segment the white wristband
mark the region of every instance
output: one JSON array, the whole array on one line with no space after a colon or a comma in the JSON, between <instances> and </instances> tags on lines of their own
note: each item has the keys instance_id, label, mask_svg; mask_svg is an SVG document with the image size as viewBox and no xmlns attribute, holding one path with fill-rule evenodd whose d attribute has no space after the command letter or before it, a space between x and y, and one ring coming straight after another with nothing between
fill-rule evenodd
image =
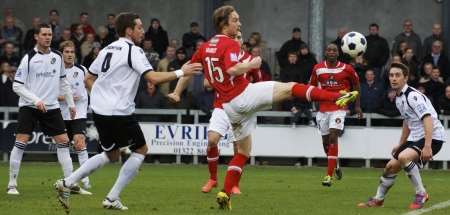
<instances>
[{"instance_id":1,"label":"white wristband","mask_svg":"<svg viewBox=\"0 0 450 215\"><path fill-rule=\"evenodd\" d=\"M177 78L183 77L184 76L184 72L180 69L175 71L174 72Z\"/></svg>"}]
</instances>

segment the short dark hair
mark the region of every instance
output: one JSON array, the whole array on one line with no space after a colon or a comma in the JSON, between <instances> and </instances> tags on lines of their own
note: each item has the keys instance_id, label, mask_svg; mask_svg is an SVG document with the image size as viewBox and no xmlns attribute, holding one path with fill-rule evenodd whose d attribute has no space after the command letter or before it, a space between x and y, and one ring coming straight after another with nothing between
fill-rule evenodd
<instances>
[{"instance_id":1,"label":"short dark hair","mask_svg":"<svg viewBox=\"0 0 450 215\"><path fill-rule=\"evenodd\" d=\"M141 18L135 13L126 12L124 13L120 13L116 18L116 26L117 32L120 37L124 37L127 28L134 28L136 24L135 20Z\"/></svg>"},{"instance_id":2,"label":"short dark hair","mask_svg":"<svg viewBox=\"0 0 450 215\"><path fill-rule=\"evenodd\" d=\"M115 14L111 13L108 13L107 16L108 17L113 16L111 17L115 17Z\"/></svg>"},{"instance_id":3,"label":"short dark hair","mask_svg":"<svg viewBox=\"0 0 450 215\"><path fill-rule=\"evenodd\" d=\"M213 13L213 21L216 32L221 32L224 26L228 24L228 20L231 13L235 11L234 7L229 5L228 5L217 8Z\"/></svg>"},{"instance_id":4,"label":"short dark hair","mask_svg":"<svg viewBox=\"0 0 450 215\"><path fill-rule=\"evenodd\" d=\"M80 17L84 15L88 15L86 16L90 15L86 12L81 12L80 15Z\"/></svg>"},{"instance_id":5,"label":"short dark hair","mask_svg":"<svg viewBox=\"0 0 450 215\"><path fill-rule=\"evenodd\" d=\"M409 68L405 65L401 63L392 63L390 67L390 69L395 68L396 68L400 69L405 77L408 76L409 76Z\"/></svg>"},{"instance_id":6,"label":"short dark hair","mask_svg":"<svg viewBox=\"0 0 450 215\"><path fill-rule=\"evenodd\" d=\"M33 33L35 34L39 34L40 33L42 28L50 28L51 30L51 26L45 23L42 23L38 25L37 29L38 30Z\"/></svg>"},{"instance_id":7,"label":"short dark hair","mask_svg":"<svg viewBox=\"0 0 450 215\"><path fill-rule=\"evenodd\" d=\"M57 13L55 14L59 16L59 14L58 10L54 9L52 9L49 11L49 15L53 14L51 13Z\"/></svg>"},{"instance_id":8,"label":"short dark hair","mask_svg":"<svg viewBox=\"0 0 450 215\"><path fill-rule=\"evenodd\" d=\"M298 56L298 52L294 51L289 51L287 56L292 55L294 55Z\"/></svg>"},{"instance_id":9,"label":"short dark hair","mask_svg":"<svg viewBox=\"0 0 450 215\"><path fill-rule=\"evenodd\" d=\"M369 25L369 29L371 27L377 27L375 28L379 29L379 25L376 23L372 23Z\"/></svg>"},{"instance_id":10,"label":"short dark hair","mask_svg":"<svg viewBox=\"0 0 450 215\"><path fill-rule=\"evenodd\" d=\"M193 27L197 27L200 25L196 22L192 22L190 25L191 29Z\"/></svg>"}]
</instances>

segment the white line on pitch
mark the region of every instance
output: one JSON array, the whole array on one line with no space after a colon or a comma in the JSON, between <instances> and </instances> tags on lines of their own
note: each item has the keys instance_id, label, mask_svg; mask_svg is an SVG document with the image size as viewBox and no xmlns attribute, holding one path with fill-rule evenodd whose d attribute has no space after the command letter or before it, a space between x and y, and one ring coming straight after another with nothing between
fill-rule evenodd
<instances>
[{"instance_id":1,"label":"white line on pitch","mask_svg":"<svg viewBox=\"0 0 450 215\"><path fill-rule=\"evenodd\" d=\"M403 214L404 215L420 215L434 210L446 208L450 206L450 200L443 202L434 205L428 208L418 209L420 210L413 211Z\"/></svg>"}]
</instances>

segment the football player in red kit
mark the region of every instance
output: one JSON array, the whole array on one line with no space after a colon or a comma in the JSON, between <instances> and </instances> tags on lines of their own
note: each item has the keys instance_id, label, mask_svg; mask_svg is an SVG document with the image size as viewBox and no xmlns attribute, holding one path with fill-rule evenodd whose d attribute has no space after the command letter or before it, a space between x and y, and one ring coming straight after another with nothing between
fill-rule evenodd
<instances>
[{"instance_id":1,"label":"football player in red kit","mask_svg":"<svg viewBox=\"0 0 450 215\"><path fill-rule=\"evenodd\" d=\"M302 100L313 101L325 101L336 102L339 106L344 106L356 99L358 92L351 92L345 93L326 91L313 86L295 83L284 83L272 81L268 81L255 83L249 83L243 75L251 70L260 68L261 64L261 57L256 57L246 62L239 62L240 44L234 39L240 30L241 24L239 20L239 15L232 6L222 6L214 11L213 16L213 22L218 34L202 45L194 54L191 60L192 63L202 63L205 77L216 92L214 107L223 109L228 117L232 126L234 137L237 143L237 152L232 159L229 164L225 178L223 190L217 194L217 202L221 209L231 209L231 203L230 199L232 192L232 188L238 184L245 164L246 164L250 155L251 147L251 132L256 126L256 112L269 109L271 108L273 103L278 103L295 97Z\"/></svg>"},{"instance_id":2,"label":"football player in red kit","mask_svg":"<svg viewBox=\"0 0 450 215\"><path fill-rule=\"evenodd\" d=\"M322 181L322 185L327 186L331 186L333 177L333 173L336 169L336 177L339 181L342 177L342 173L337 165L338 153L338 137L344 126L344 122L347 111L347 107L338 106L335 102L327 101L321 101L319 104L319 111L316 116L317 125L322 136L322 141L325 152L327 156L328 162L327 174ZM332 92L348 91L353 90L359 91L359 79L357 74L351 65L338 61L339 54L337 45L330 43L326 48L324 61L315 65L313 69L310 81L310 84L314 86L319 86L323 89ZM360 118L362 114L358 98L355 103L355 111Z\"/></svg>"}]
</instances>

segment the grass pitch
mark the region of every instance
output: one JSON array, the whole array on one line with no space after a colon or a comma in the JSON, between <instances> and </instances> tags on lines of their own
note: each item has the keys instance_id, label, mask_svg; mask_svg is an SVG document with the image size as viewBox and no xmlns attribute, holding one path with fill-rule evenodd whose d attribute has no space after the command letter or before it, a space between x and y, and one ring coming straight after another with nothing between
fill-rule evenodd
<instances>
[{"instance_id":1,"label":"grass pitch","mask_svg":"<svg viewBox=\"0 0 450 215\"><path fill-rule=\"evenodd\" d=\"M377 214L390 215L404 214L409 211L408 206L413 198L413 189L404 173L400 174L395 185L390 191L383 208L358 209L356 204L374 194L379 181L380 169L343 168L344 176L342 181L335 182L332 187L325 187L321 186L321 180L325 172L325 168L310 168L288 167L262 166L246 167L241 183L242 195L233 197L232 201L233 211L218 211L215 201L215 195L219 189L207 194L201 193L200 189L207 178L207 167L203 165L196 166L190 165L143 165L139 174L126 188L121 196L122 202L131 209L125 212L102 209L101 203L113 184L120 168L119 164L110 164L95 172L91 177L93 196L72 195L71 202L71 215L124 214L142 215L155 214L247 214L265 214L352 215L356 214L373 215ZM19 188L20 196L8 196L5 191L0 196L0 215L50 215L65 214L64 210L59 207L52 185L62 174L58 163L35 163L23 162L19 178ZM423 171L423 178L431 198L425 207L430 207L435 204L446 201L450 199L450 171ZM5 188L8 180L8 166L5 162L0 167L0 182ZM424 214L443 215L450 215L450 208L445 208L432 211ZM222 166L219 170L219 182L222 186L226 166Z\"/></svg>"}]
</instances>

